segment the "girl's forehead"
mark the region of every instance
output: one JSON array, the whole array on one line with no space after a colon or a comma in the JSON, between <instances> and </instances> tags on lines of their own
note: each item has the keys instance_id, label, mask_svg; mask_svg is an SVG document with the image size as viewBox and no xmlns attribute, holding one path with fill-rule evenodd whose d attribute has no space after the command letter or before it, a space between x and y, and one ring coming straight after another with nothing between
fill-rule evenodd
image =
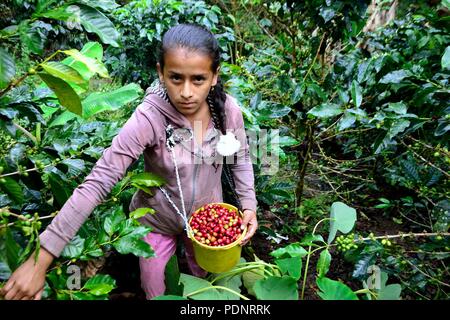
<instances>
[{"instance_id":1,"label":"girl's forehead","mask_svg":"<svg viewBox=\"0 0 450 320\"><path fill-rule=\"evenodd\" d=\"M166 69L173 69L171 68L186 70L190 69L203 70L211 70L212 60L210 56L198 50L194 50L189 48L177 47L178 48L168 49L164 55L164 64Z\"/></svg>"}]
</instances>

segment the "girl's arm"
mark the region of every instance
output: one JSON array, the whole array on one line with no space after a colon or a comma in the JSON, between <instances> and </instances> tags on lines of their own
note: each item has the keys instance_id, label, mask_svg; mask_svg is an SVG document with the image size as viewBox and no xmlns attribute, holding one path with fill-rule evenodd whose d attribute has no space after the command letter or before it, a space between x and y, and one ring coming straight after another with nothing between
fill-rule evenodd
<instances>
[{"instance_id":1,"label":"girl's arm","mask_svg":"<svg viewBox=\"0 0 450 320\"><path fill-rule=\"evenodd\" d=\"M66 245L76 234L95 207L103 201L117 181L123 177L129 165L138 158L145 148L153 146L157 138L152 126L153 116L152 110L148 104L143 103L137 107L133 114L113 140L111 146L104 151L102 156L97 162L91 172L80 186L76 188L71 196L51 223L40 236L41 248L37 263L35 263L33 253L13 274L0 292L7 299L40 299L44 287L46 272L55 257L59 256Z\"/></svg>"},{"instance_id":2,"label":"girl's arm","mask_svg":"<svg viewBox=\"0 0 450 320\"><path fill-rule=\"evenodd\" d=\"M58 258L66 244L75 236L79 229L86 220L95 207L101 203L107 196L113 187L124 175L129 165L139 158L145 148L153 145L156 135L153 129L151 122L152 109L145 103L139 105L133 114L113 140L111 146L104 150L102 157L98 160L91 172L80 186L75 189L72 195L63 206L58 214L47 228L40 236L41 245L52 254Z\"/></svg>"}]
</instances>

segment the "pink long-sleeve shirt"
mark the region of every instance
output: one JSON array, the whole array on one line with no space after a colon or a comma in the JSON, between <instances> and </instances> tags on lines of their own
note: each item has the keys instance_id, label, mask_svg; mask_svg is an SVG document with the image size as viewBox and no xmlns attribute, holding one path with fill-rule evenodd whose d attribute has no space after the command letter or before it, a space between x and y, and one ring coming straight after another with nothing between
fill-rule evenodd
<instances>
[{"instance_id":1,"label":"pink long-sleeve shirt","mask_svg":"<svg viewBox=\"0 0 450 320\"><path fill-rule=\"evenodd\" d=\"M78 186L48 227L40 235L41 246L58 258L65 246L75 235L91 213L107 196L113 187L124 175L128 167L143 154L145 171L154 173L164 178L167 182L163 186L176 206L181 209L181 199L176 177L174 164L166 144L166 127L170 124L181 137L194 130L189 121L166 99L155 92L147 90L145 98L112 141L111 146L104 150L103 154L82 184ZM198 208L207 203L222 202L221 173L224 159L215 155L215 149L220 133L214 126L211 119L202 146L198 146L193 138L176 144L173 150L177 163L186 212L188 217ZM225 106L227 131L233 132L241 143L240 149L235 155L231 167L236 186L236 190L243 208L256 211L257 201L255 196L253 168L249 154L249 147L245 134L242 112L232 96L227 95ZM150 207L156 210L156 214L148 214L138 220L143 224L152 226L154 232L173 235L183 232L184 222L160 190L154 187L152 196L140 190L135 193L130 204L130 211L142 207ZM199 157L200 149L203 158Z\"/></svg>"}]
</instances>

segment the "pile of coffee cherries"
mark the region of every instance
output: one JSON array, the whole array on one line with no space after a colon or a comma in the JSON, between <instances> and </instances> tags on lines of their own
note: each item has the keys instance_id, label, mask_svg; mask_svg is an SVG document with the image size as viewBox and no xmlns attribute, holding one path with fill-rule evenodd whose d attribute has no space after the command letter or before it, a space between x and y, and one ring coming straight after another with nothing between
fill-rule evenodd
<instances>
[{"instance_id":1,"label":"pile of coffee cherries","mask_svg":"<svg viewBox=\"0 0 450 320\"><path fill-rule=\"evenodd\" d=\"M200 209L193 213L190 223L195 239L201 243L210 246L215 246L215 247L227 245L236 241L243 231L241 229L242 219L236 211L226 208L219 204L209 204L200 208Z\"/></svg>"}]
</instances>

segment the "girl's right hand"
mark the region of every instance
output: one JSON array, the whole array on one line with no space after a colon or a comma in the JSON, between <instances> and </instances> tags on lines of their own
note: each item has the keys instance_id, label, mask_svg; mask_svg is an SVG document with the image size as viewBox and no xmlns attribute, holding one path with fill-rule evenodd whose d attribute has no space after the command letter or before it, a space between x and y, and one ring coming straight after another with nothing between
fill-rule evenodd
<instances>
[{"instance_id":1,"label":"girl's right hand","mask_svg":"<svg viewBox=\"0 0 450 320\"><path fill-rule=\"evenodd\" d=\"M35 252L20 266L14 272L1 290L0 293L6 300L40 300L43 292L45 282L46 272L48 268L51 264L54 258L47 250L41 248L37 262L35 264Z\"/></svg>"}]
</instances>

